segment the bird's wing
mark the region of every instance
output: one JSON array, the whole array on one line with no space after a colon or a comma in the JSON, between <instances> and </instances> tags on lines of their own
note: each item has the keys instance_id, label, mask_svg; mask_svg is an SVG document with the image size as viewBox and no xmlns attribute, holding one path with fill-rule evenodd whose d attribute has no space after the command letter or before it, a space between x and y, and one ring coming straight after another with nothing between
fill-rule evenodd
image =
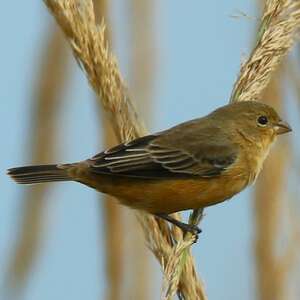
<instances>
[{"instance_id":1,"label":"bird's wing","mask_svg":"<svg viewBox=\"0 0 300 300\"><path fill-rule=\"evenodd\" d=\"M124 176L147 178L161 178L184 177L192 176L209 177L218 176L232 164L233 164L237 157L237 153L235 149L231 144L219 143L215 141L199 142L195 146L195 141L189 141L193 143L190 150L188 146L189 140L187 139L184 145L176 145L176 140L169 143L160 139L158 135L150 135L145 137L139 138L128 143L122 144L110 149L95 156L89 160L90 167L92 172L102 174L112 174Z\"/></svg>"},{"instance_id":2,"label":"bird's wing","mask_svg":"<svg viewBox=\"0 0 300 300\"><path fill-rule=\"evenodd\" d=\"M96 155L88 160L91 170L96 173L130 175L134 176L137 171L136 176L138 176L138 171L144 170L148 170L152 167L155 167L155 164L152 159L150 154L147 150L147 147L152 140L157 136L154 135L151 135L136 139L128 143L123 143L115 147L109 149Z\"/></svg>"}]
</instances>

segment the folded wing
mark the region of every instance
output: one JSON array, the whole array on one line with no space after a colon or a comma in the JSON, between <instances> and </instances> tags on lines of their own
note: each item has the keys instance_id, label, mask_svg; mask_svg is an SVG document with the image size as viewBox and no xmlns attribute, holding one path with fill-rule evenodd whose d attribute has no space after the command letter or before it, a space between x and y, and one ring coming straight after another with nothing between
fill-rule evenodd
<instances>
[{"instance_id":1,"label":"folded wing","mask_svg":"<svg viewBox=\"0 0 300 300\"><path fill-rule=\"evenodd\" d=\"M113 174L123 176L147 178L161 178L184 177L196 176L205 177L213 177L219 175L233 164L237 157L237 153L232 146L227 144L208 141L208 142L200 142L195 151L195 145L189 149L187 140L187 145L179 145L161 142L158 135L149 135L117 146L99 154L90 159L89 162L92 172L102 174Z\"/></svg>"}]
</instances>

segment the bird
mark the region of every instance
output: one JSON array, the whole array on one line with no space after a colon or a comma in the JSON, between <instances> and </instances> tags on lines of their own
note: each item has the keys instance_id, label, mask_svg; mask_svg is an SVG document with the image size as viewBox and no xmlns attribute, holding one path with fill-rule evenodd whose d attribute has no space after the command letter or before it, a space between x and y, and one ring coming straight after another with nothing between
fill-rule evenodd
<instances>
[{"instance_id":1,"label":"bird","mask_svg":"<svg viewBox=\"0 0 300 300\"><path fill-rule=\"evenodd\" d=\"M292 131L290 125L281 119L278 113L269 105L256 101L245 101L228 104L218 108L206 116L185 122L164 131L137 138L110 148L88 159L75 163L71 163L27 166L8 169L8 175L19 184L31 184L61 181L75 181L90 187L100 192L116 197L122 204L134 209L142 210L175 224L185 232L199 233L201 231L197 226L182 222L172 217L172 213L186 210L203 208L217 204L230 199L248 186L254 183L260 171L272 145L279 135Z\"/></svg>"}]
</instances>

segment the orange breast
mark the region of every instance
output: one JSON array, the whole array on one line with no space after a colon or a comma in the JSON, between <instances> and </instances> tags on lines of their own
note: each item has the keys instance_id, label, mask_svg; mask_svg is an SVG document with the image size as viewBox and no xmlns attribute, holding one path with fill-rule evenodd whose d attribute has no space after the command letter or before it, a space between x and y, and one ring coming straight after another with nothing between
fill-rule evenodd
<instances>
[{"instance_id":1,"label":"orange breast","mask_svg":"<svg viewBox=\"0 0 300 300\"><path fill-rule=\"evenodd\" d=\"M104 193L117 197L122 204L133 208L140 209L153 213L170 213L183 210L192 209L209 206L226 200L242 190L247 185L247 179L240 176L235 176L229 174L218 177L205 179L197 177L182 179L145 179L106 175L96 175L86 174L87 176L81 182L94 188Z\"/></svg>"}]
</instances>

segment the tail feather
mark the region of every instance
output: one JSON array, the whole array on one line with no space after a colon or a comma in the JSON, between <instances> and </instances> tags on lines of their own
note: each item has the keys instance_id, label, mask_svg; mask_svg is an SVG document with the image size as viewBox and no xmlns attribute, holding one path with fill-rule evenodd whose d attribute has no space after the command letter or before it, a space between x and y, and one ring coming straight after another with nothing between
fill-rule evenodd
<instances>
[{"instance_id":1,"label":"tail feather","mask_svg":"<svg viewBox=\"0 0 300 300\"><path fill-rule=\"evenodd\" d=\"M62 165L58 165L52 164L54 165L38 165L28 166L13 168L7 170L7 174L15 181L20 184L32 184L48 182L59 181L65 181L72 180L68 175L67 169L60 166Z\"/></svg>"}]
</instances>

